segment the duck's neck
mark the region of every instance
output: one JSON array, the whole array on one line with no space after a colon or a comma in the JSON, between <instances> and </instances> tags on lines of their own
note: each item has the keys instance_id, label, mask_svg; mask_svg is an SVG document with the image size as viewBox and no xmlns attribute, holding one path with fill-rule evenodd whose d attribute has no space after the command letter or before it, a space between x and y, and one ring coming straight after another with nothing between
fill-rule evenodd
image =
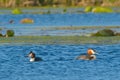
<instances>
[{"instance_id":1,"label":"duck's neck","mask_svg":"<svg viewBox=\"0 0 120 80\"><path fill-rule=\"evenodd\" d=\"M95 55L91 55L90 54L89 59L92 60L96 59L96 56Z\"/></svg>"},{"instance_id":2,"label":"duck's neck","mask_svg":"<svg viewBox=\"0 0 120 80\"><path fill-rule=\"evenodd\" d=\"M35 58L30 58L30 62L34 62L35 60Z\"/></svg>"}]
</instances>

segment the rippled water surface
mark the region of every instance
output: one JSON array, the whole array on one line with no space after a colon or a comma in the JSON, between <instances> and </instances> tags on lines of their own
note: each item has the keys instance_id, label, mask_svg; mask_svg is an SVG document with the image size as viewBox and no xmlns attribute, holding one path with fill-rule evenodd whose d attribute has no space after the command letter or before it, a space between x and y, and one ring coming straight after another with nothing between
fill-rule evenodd
<instances>
[{"instance_id":1,"label":"rippled water surface","mask_svg":"<svg viewBox=\"0 0 120 80\"><path fill-rule=\"evenodd\" d=\"M46 27L44 26L50 27L55 26L53 27L69 26L120 26L120 22L119 24L120 18L120 13L97 13L99 14L91 13L86 13L76 14L78 13L71 14L67 13L69 14L41 14L43 15L37 14L23 14L19 15L5 14L2 15L1 13L0 18L0 26L7 27L15 27L19 28L17 27L23 28L24 26L31 27L29 26L34 27ZM34 20L34 24L22 24L21 25L20 20L24 18L30 18ZM9 24L10 19L11 20L14 20L14 24Z\"/></svg>"},{"instance_id":2,"label":"rippled water surface","mask_svg":"<svg viewBox=\"0 0 120 80\"><path fill-rule=\"evenodd\" d=\"M0 27L2 27L6 32L6 29L13 29L15 31L15 35L49 35L47 34L52 35L77 35L85 33L88 33L92 31L90 30L75 30L77 31L73 30L41 30L41 28L45 28L58 27L64 27L68 26L70 27L77 26L81 27L79 26L98 26L96 27L103 26L101 27L110 26L120 26L120 13L101 13L97 14L93 13L80 13L82 14L74 13L71 14L69 13L65 14L23 14L19 15L5 14L1 14L0 17ZM34 23L32 24L21 24L20 21L24 18L30 18L34 20ZM12 20L15 22L11 24L10 25L9 21ZM95 30L91 30L94 32L95 32ZM117 32L119 30L118 28Z\"/></svg>"},{"instance_id":3,"label":"rippled water surface","mask_svg":"<svg viewBox=\"0 0 120 80\"><path fill-rule=\"evenodd\" d=\"M0 80L120 80L120 54L119 56L120 48L119 50L120 44L106 45L91 45L93 44L85 45L17 45L5 44L1 44L0 47L0 53L1 57L0 62ZM78 55L85 54L88 48L94 48L99 54L97 55L97 59L92 61L76 60L75 59ZM40 57L44 60L43 61L33 62L29 62L29 58L25 57L31 50L36 53L37 58L38 57Z\"/></svg>"}]
</instances>

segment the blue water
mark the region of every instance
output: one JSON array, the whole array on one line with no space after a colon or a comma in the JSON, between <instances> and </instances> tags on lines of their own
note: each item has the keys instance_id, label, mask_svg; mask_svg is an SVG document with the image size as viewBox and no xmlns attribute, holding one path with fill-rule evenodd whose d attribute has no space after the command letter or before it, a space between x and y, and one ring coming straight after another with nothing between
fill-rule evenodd
<instances>
[{"instance_id":1,"label":"blue water","mask_svg":"<svg viewBox=\"0 0 120 80\"><path fill-rule=\"evenodd\" d=\"M120 55L119 57L120 48L119 50L120 44L106 45L95 45L91 44L87 45L38 45L22 45L5 44L1 44L0 47L0 53L1 57L0 62L0 80L120 80ZM99 54L97 55L97 59L92 61L79 60L75 60L75 59L78 55L85 54L88 48L94 48ZM36 53L37 58L38 57L40 57L44 60L43 61L39 62L29 62L29 58L25 57L31 50Z\"/></svg>"},{"instance_id":2,"label":"blue water","mask_svg":"<svg viewBox=\"0 0 120 80\"><path fill-rule=\"evenodd\" d=\"M44 15L40 14L24 14L18 15L6 14L2 15L1 13L0 18L0 27L2 27L6 32L6 29L12 29L14 30L16 35L49 35L47 34L51 35L55 35L58 34L62 35L66 34L67 35L73 35L71 34L75 35L78 34L76 35L83 33L81 32L91 32L89 31L80 31L80 30L75 32L75 31L67 31L61 30L63 31L59 30L61 31L57 30L58 31L49 30L42 30L39 28L44 28L57 27L76 26L99 26L97 27L102 26L102 27L107 26L120 26L120 13L101 13L97 14L93 13L80 13L82 14L74 13L71 14L69 13L65 14L42 14ZM24 18L30 18L34 20L34 24L21 24L20 21ZM14 23L12 24L9 23L10 20L14 20ZM68 33L63 33L65 32L70 32ZM72 33L74 32L74 34Z\"/></svg>"},{"instance_id":3,"label":"blue water","mask_svg":"<svg viewBox=\"0 0 120 80\"><path fill-rule=\"evenodd\" d=\"M38 14L30 14L14 15L7 14L3 15L0 15L0 26L3 27L12 27L19 28L17 27L23 28L24 26L31 27L59 27L63 26L61 27L66 26L120 26L120 22L119 24L120 18L120 13L107 13L109 14L105 13L98 14L90 13L86 13L84 14L46 14L42 15ZM34 24L22 24L21 25L20 20L24 18L30 18L34 20ZM14 20L14 24L9 24L10 19L11 20Z\"/></svg>"}]
</instances>

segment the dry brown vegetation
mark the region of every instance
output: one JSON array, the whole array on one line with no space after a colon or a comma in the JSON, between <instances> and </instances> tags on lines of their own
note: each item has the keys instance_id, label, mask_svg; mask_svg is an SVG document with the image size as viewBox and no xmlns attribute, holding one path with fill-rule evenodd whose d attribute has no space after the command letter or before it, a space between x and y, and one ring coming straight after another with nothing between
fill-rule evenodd
<instances>
[{"instance_id":1,"label":"dry brown vegetation","mask_svg":"<svg viewBox=\"0 0 120 80\"><path fill-rule=\"evenodd\" d=\"M38 6L49 6L53 7L68 6L120 6L120 0L0 0L0 7L23 7Z\"/></svg>"}]
</instances>

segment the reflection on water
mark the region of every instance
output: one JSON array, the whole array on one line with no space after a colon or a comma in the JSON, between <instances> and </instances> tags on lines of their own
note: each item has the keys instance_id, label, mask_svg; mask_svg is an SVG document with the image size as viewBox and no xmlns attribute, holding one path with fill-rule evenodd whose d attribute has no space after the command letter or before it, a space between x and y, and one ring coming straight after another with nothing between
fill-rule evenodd
<instances>
[{"instance_id":1,"label":"reflection on water","mask_svg":"<svg viewBox=\"0 0 120 80\"><path fill-rule=\"evenodd\" d=\"M105 80L103 79L109 80L119 80L120 78L119 74L120 74L119 68L120 64L119 62L120 60L119 56L120 48L119 50L120 44L108 45L92 45L88 44L90 45L0 45L0 53L1 57L0 62L0 80L39 80L37 79L44 80L87 80ZM86 54L86 50L89 48L94 48L99 54L97 55L97 59L93 61L75 60L75 57L82 54ZM31 63L27 57L25 57L31 50L35 52L37 57L42 57L43 61L39 62L35 62Z\"/></svg>"}]
</instances>

